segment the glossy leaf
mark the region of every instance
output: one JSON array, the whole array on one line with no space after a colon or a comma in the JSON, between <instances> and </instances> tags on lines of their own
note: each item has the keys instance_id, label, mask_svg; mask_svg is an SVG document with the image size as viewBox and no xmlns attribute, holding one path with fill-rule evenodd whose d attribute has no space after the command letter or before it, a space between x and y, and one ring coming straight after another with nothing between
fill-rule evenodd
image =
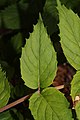
<instances>
[{"instance_id":1,"label":"glossy leaf","mask_svg":"<svg viewBox=\"0 0 80 120\"><path fill-rule=\"evenodd\" d=\"M5 111L7 112L0 113L0 120L14 120L9 111Z\"/></svg>"},{"instance_id":2,"label":"glossy leaf","mask_svg":"<svg viewBox=\"0 0 80 120\"><path fill-rule=\"evenodd\" d=\"M4 24L6 28L13 29L19 29L20 27L20 19L18 9L16 4L12 4L14 5L9 6L4 10L2 11Z\"/></svg>"},{"instance_id":3,"label":"glossy leaf","mask_svg":"<svg viewBox=\"0 0 80 120\"><path fill-rule=\"evenodd\" d=\"M80 95L80 71L76 71L78 72L75 74L71 83L71 95L73 99L78 95Z\"/></svg>"},{"instance_id":4,"label":"glossy leaf","mask_svg":"<svg viewBox=\"0 0 80 120\"><path fill-rule=\"evenodd\" d=\"M60 20L59 24L60 34L61 40L61 44L65 55L70 64L77 70L79 70L80 68L80 19L77 14L75 14L72 10L68 9L63 5L60 4L59 0L57 0L58 6L57 8L59 13L59 22Z\"/></svg>"},{"instance_id":5,"label":"glossy leaf","mask_svg":"<svg viewBox=\"0 0 80 120\"><path fill-rule=\"evenodd\" d=\"M69 108L69 104L68 102L62 93L57 90L53 88L48 88L44 89L41 93L41 94L37 92L32 95L30 99L29 107L32 113L32 116L33 114L35 120L65 120L63 119L68 120L72 120L72 117L71 110L67 108Z\"/></svg>"},{"instance_id":6,"label":"glossy leaf","mask_svg":"<svg viewBox=\"0 0 80 120\"><path fill-rule=\"evenodd\" d=\"M10 87L8 81L4 72L2 72L1 66L0 68L0 108L6 105L9 99L10 95Z\"/></svg>"},{"instance_id":7,"label":"glossy leaf","mask_svg":"<svg viewBox=\"0 0 80 120\"><path fill-rule=\"evenodd\" d=\"M35 89L39 87L43 87L42 88L49 86L52 82L53 78L54 79L56 72L57 65L56 54L53 47L49 37L47 34L46 29L45 29L42 21L40 19L37 24L34 28L34 30L32 34L31 34L29 39L26 41L26 45L25 46L22 50L21 63L21 71L22 77L25 82L26 85L31 88Z\"/></svg>"}]
</instances>

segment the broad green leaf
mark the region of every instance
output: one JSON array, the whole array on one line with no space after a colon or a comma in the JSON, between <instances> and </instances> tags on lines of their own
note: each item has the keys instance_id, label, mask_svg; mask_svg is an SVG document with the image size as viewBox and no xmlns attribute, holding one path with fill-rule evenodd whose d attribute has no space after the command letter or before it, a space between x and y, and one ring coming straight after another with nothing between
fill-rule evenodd
<instances>
[{"instance_id":1,"label":"broad green leaf","mask_svg":"<svg viewBox=\"0 0 80 120\"><path fill-rule=\"evenodd\" d=\"M63 5L61 6L60 2L58 1L60 0L57 0L58 6L57 8L59 13L59 22L60 20L59 24L60 34L61 40L61 44L65 55L70 64L77 70L80 69L80 19L77 14L75 14L72 10L68 9Z\"/></svg>"},{"instance_id":2,"label":"broad green leaf","mask_svg":"<svg viewBox=\"0 0 80 120\"><path fill-rule=\"evenodd\" d=\"M75 107L76 112L78 120L80 120L80 102L78 102Z\"/></svg>"},{"instance_id":3,"label":"broad green leaf","mask_svg":"<svg viewBox=\"0 0 80 120\"><path fill-rule=\"evenodd\" d=\"M7 79L5 74L2 70L0 66L0 108L6 105L9 99L10 95L10 87Z\"/></svg>"},{"instance_id":4,"label":"broad green leaf","mask_svg":"<svg viewBox=\"0 0 80 120\"><path fill-rule=\"evenodd\" d=\"M40 19L37 24L34 28L34 30L32 34L31 34L29 39L26 41L26 45L25 46L22 50L22 55L20 60L21 64L21 70L22 78L25 82L26 85L31 88L35 89L39 87L43 88L49 86L52 82L53 78L54 79L56 72L57 65L56 54L53 47L49 37L47 34L46 29L45 29L42 21Z\"/></svg>"},{"instance_id":5,"label":"broad green leaf","mask_svg":"<svg viewBox=\"0 0 80 120\"><path fill-rule=\"evenodd\" d=\"M20 53L21 52L22 42L22 37L21 33L18 33L18 34L11 38L11 43L14 49L17 53Z\"/></svg>"},{"instance_id":6,"label":"broad green leaf","mask_svg":"<svg viewBox=\"0 0 80 120\"><path fill-rule=\"evenodd\" d=\"M0 113L0 120L14 120L9 111L5 111L7 112Z\"/></svg>"},{"instance_id":7,"label":"broad green leaf","mask_svg":"<svg viewBox=\"0 0 80 120\"><path fill-rule=\"evenodd\" d=\"M16 4L9 6L4 10L2 11L4 24L6 28L13 29L19 29L20 27L20 18L17 6Z\"/></svg>"},{"instance_id":8,"label":"broad green leaf","mask_svg":"<svg viewBox=\"0 0 80 120\"><path fill-rule=\"evenodd\" d=\"M73 99L78 95L80 95L80 71L76 71L78 72L75 74L71 83L71 95Z\"/></svg>"},{"instance_id":9,"label":"broad green leaf","mask_svg":"<svg viewBox=\"0 0 80 120\"><path fill-rule=\"evenodd\" d=\"M56 7L56 0L46 0L46 1L45 5L43 9L43 13L42 14L44 23L47 28L48 32L50 35L58 30L57 27L58 17Z\"/></svg>"},{"instance_id":10,"label":"broad green leaf","mask_svg":"<svg viewBox=\"0 0 80 120\"><path fill-rule=\"evenodd\" d=\"M32 113L32 116L33 114L35 120L65 120L63 119L68 120L72 120L72 117L71 110L67 108L69 108L69 104L67 100L66 99L63 94L54 88L48 88L44 89L41 93L41 94L37 92L32 95L30 99L29 107Z\"/></svg>"}]
</instances>

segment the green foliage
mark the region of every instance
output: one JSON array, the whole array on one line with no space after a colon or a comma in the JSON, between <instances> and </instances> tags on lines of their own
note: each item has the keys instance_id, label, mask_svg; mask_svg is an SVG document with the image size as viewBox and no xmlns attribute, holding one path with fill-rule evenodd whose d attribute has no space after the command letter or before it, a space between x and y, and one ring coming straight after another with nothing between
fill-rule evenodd
<instances>
[{"instance_id":1,"label":"green foliage","mask_svg":"<svg viewBox=\"0 0 80 120\"><path fill-rule=\"evenodd\" d=\"M43 13L42 14L44 23L47 28L48 32L50 35L57 31L58 30L57 26L58 18L56 6L56 0L52 1L54 0L46 0L46 2L43 9Z\"/></svg>"},{"instance_id":2,"label":"green foliage","mask_svg":"<svg viewBox=\"0 0 80 120\"><path fill-rule=\"evenodd\" d=\"M14 117L13 119L9 111L5 111L7 112L0 113L0 120L14 120Z\"/></svg>"},{"instance_id":3,"label":"green foliage","mask_svg":"<svg viewBox=\"0 0 80 120\"><path fill-rule=\"evenodd\" d=\"M78 120L80 120L80 103L77 103L75 107L76 112Z\"/></svg>"},{"instance_id":4,"label":"green foliage","mask_svg":"<svg viewBox=\"0 0 80 120\"><path fill-rule=\"evenodd\" d=\"M20 22L18 10L17 4L12 4L14 5L9 6L6 8L4 8L6 9L2 11L2 14L5 28L12 29L19 29L20 27Z\"/></svg>"},{"instance_id":5,"label":"green foliage","mask_svg":"<svg viewBox=\"0 0 80 120\"><path fill-rule=\"evenodd\" d=\"M9 112L9 110L2 113L0 113L0 120L23 120L23 117L21 113L15 109L11 109Z\"/></svg>"},{"instance_id":6,"label":"green foliage","mask_svg":"<svg viewBox=\"0 0 80 120\"><path fill-rule=\"evenodd\" d=\"M57 0L58 7L57 8L59 12L59 22L60 20L59 25L60 33L61 41L61 45L63 49L63 51L66 57L69 62L77 71L73 78L72 82L71 83L71 94L73 101L74 101L76 100L76 96L79 97L80 97L80 19L78 15L74 13L71 9L67 9L63 4L62 6L59 0ZM79 115L80 109L80 102L79 104L78 99L76 104L75 101L74 103L74 105L76 112L78 120L80 120L80 113Z\"/></svg>"},{"instance_id":7,"label":"green foliage","mask_svg":"<svg viewBox=\"0 0 80 120\"><path fill-rule=\"evenodd\" d=\"M77 12L80 16L80 0L61 0L61 2L58 0L13 0L0 0L0 63L2 68L0 68L0 108L4 106L8 103L12 102L25 95L31 93L33 93L28 102L28 100L15 107L17 109L12 109L6 112L0 113L0 119L3 120L34 120L32 119L39 120L71 120L76 118L72 118L72 114L71 110L70 105L66 98L63 94L54 88L50 87L56 75L57 67L57 62L60 63L60 59L64 59L62 57L61 48L55 43L57 42L60 46L60 42L63 50L64 54L70 65L72 65L77 71L72 80L71 85L71 95L78 120L80 120L80 105L79 101L75 102L76 96L80 97L80 41L80 19L78 15L73 12ZM60 29L60 37L61 39L59 43L58 32ZM61 54L58 60L56 55L60 53ZM57 49L58 53L55 52L54 47ZM42 19L38 14L41 13ZM59 21L59 29L57 24ZM2 70L6 71L6 75ZM61 5L61 3L64 4L65 5ZM27 108L29 104L29 109ZM54 48L52 45L53 42ZM31 89L38 89L34 90ZM32 92L36 91L35 93Z\"/></svg>"},{"instance_id":8,"label":"green foliage","mask_svg":"<svg viewBox=\"0 0 80 120\"><path fill-rule=\"evenodd\" d=\"M75 74L73 79L71 83L71 95L73 98L74 101L74 98L80 94L80 71L76 71L78 72Z\"/></svg>"},{"instance_id":9,"label":"green foliage","mask_svg":"<svg viewBox=\"0 0 80 120\"><path fill-rule=\"evenodd\" d=\"M22 115L19 111L15 109L11 109L10 112L11 116L14 116L12 118L15 120L15 119L18 120L24 120L23 116Z\"/></svg>"},{"instance_id":10,"label":"green foliage","mask_svg":"<svg viewBox=\"0 0 80 120\"><path fill-rule=\"evenodd\" d=\"M31 98L30 99L30 106L29 106L32 113L35 119L36 120L43 120L41 119L46 120L64 120L65 117L65 120L72 120L72 118L71 111L68 109L69 105L66 99L62 93L61 93L57 90L53 88L47 88L45 89L40 93L37 92L33 94Z\"/></svg>"},{"instance_id":11,"label":"green foliage","mask_svg":"<svg viewBox=\"0 0 80 120\"><path fill-rule=\"evenodd\" d=\"M65 55L67 59L70 63L76 70L80 69L80 20L78 16L71 10L67 9L64 5L62 7L58 1L58 8L57 6L59 13L59 21L60 19L59 26L60 30L61 44Z\"/></svg>"},{"instance_id":12,"label":"green foliage","mask_svg":"<svg viewBox=\"0 0 80 120\"><path fill-rule=\"evenodd\" d=\"M29 39L26 41L26 45L25 46L22 50L21 63L21 71L22 77L25 82L26 85L31 88L35 89L39 87L43 88L49 86L52 82L52 81L54 78L56 73L57 65L56 54L53 47L49 37L48 36L45 28L44 27L44 26L41 20L39 20L37 24L34 28L34 32L30 35Z\"/></svg>"},{"instance_id":13,"label":"green foliage","mask_svg":"<svg viewBox=\"0 0 80 120\"><path fill-rule=\"evenodd\" d=\"M18 0L13 0L15 1L9 0L0 0L0 7L3 7L9 5L15 4Z\"/></svg>"},{"instance_id":14,"label":"green foliage","mask_svg":"<svg viewBox=\"0 0 80 120\"><path fill-rule=\"evenodd\" d=\"M2 70L0 66L0 108L6 105L8 102L10 95L10 88L7 78L6 79L6 75Z\"/></svg>"},{"instance_id":15,"label":"green foliage","mask_svg":"<svg viewBox=\"0 0 80 120\"><path fill-rule=\"evenodd\" d=\"M12 37L11 39L11 43L13 47L13 48L17 54L20 53L21 53L22 41L22 37L21 33L18 33L18 34Z\"/></svg>"}]
</instances>

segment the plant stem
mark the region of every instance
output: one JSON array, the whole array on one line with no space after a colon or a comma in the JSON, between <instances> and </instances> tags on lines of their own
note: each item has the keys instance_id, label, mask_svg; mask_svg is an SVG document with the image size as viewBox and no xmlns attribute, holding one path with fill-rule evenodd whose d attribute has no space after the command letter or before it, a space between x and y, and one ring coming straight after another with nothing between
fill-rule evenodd
<instances>
[{"instance_id":1,"label":"plant stem","mask_svg":"<svg viewBox=\"0 0 80 120\"><path fill-rule=\"evenodd\" d=\"M21 98L20 99L13 102L1 108L0 109L0 113L5 111L19 104L23 102L27 99L31 97L32 94L28 95L27 95ZM54 87L59 90L64 88L64 85L61 85L59 86ZM40 94L40 87L38 90Z\"/></svg>"},{"instance_id":2,"label":"plant stem","mask_svg":"<svg viewBox=\"0 0 80 120\"><path fill-rule=\"evenodd\" d=\"M21 98L20 99L13 102L5 106L0 109L0 113L13 107L21 103L27 99L30 98L31 94L29 95L27 95Z\"/></svg>"}]
</instances>

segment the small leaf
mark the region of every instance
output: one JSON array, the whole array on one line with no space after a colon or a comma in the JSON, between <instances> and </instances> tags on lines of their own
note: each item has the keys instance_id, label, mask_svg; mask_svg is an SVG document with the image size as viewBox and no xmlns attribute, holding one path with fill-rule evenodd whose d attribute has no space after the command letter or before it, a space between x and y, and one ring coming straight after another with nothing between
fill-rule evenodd
<instances>
[{"instance_id":1,"label":"small leaf","mask_svg":"<svg viewBox=\"0 0 80 120\"><path fill-rule=\"evenodd\" d=\"M32 34L31 34L29 39L26 41L26 45L25 46L22 50L22 55L20 60L21 64L21 70L22 78L25 82L26 86L30 87L31 88L35 89L39 87L43 87L42 88L49 86L52 82L52 81L54 78L56 73L57 67L56 53L55 52L49 37L47 34L46 29L45 29L43 24L41 20L39 20L37 24L34 28L34 30Z\"/></svg>"},{"instance_id":2,"label":"small leaf","mask_svg":"<svg viewBox=\"0 0 80 120\"><path fill-rule=\"evenodd\" d=\"M0 113L0 120L14 120L11 115L9 111L5 111L7 112Z\"/></svg>"},{"instance_id":3,"label":"small leaf","mask_svg":"<svg viewBox=\"0 0 80 120\"><path fill-rule=\"evenodd\" d=\"M10 87L8 81L4 72L3 73L1 67L0 69L0 108L6 105L9 99L10 95Z\"/></svg>"},{"instance_id":4,"label":"small leaf","mask_svg":"<svg viewBox=\"0 0 80 120\"><path fill-rule=\"evenodd\" d=\"M9 6L4 10L2 11L4 24L6 28L13 29L19 29L20 27L20 19L17 6L16 4Z\"/></svg>"},{"instance_id":5,"label":"small leaf","mask_svg":"<svg viewBox=\"0 0 80 120\"><path fill-rule=\"evenodd\" d=\"M73 99L78 95L80 95L80 71L76 71L78 72L75 74L71 83L71 95Z\"/></svg>"},{"instance_id":6,"label":"small leaf","mask_svg":"<svg viewBox=\"0 0 80 120\"><path fill-rule=\"evenodd\" d=\"M29 107L32 113L32 116L33 114L35 120L65 120L63 119L68 120L72 120L72 118L71 111L67 108L69 108L69 104L63 94L57 90L53 88L48 88L44 89L41 93L41 94L37 92L32 95L30 99Z\"/></svg>"},{"instance_id":7,"label":"small leaf","mask_svg":"<svg viewBox=\"0 0 80 120\"><path fill-rule=\"evenodd\" d=\"M65 55L70 64L77 70L79 70L80 68L80 19L77 14L75 14L72 10L68 9L63 5L61 6L60 2L58 1L60 0L57 0L58 6L57 8L59 12L59 21L60 19L59 26L60 31L61 43L62 47Z\"/></svg>"},{"instance_id":8,"label":"small leaf","mask_svg":"<svg viewBox=\"0 0 80 120\"><path fill-rule=\"evenodd\" d=\"M11 43L14 49L17 53L20 53L21 52L22 42L22 37L21 33L18 33L18 34L11 38Z\"/></svg>"}]
</instances>

